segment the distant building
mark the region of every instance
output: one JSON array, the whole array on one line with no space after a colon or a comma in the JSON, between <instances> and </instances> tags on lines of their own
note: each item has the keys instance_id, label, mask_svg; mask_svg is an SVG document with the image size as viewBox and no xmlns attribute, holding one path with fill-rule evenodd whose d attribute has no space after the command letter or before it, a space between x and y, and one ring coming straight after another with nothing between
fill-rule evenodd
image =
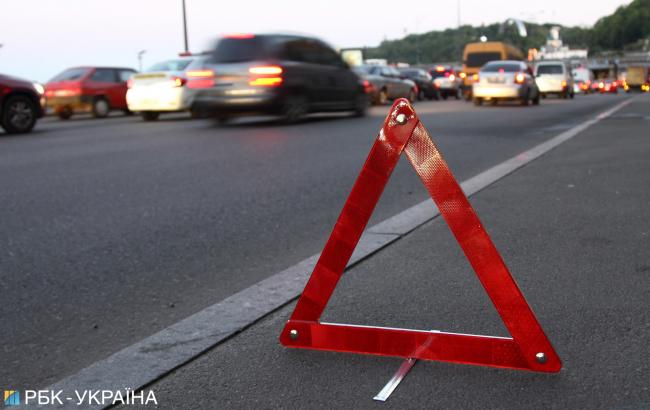
<instances>
[{"instance_id":1,"label":"distant building","mask_svg":"<svg viewBox=\"0 0 650 410\"><path fill-rule=\"evenodd\" d=\"M555 26L550 29L546 44L540 48L540 49L535 55L535 60L560 60L573 62L577 60L582 61L586 60L588 56L588 49L570 49L569 45L564 45L560 37L560 27Z\"/></svg>"}]
</instances>

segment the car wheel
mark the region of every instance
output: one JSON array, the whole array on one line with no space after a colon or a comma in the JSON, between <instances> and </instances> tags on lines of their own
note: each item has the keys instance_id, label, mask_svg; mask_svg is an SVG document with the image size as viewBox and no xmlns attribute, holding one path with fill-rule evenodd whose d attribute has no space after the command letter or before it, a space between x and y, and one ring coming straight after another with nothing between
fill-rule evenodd
<instances>
[{"instance_id":1,"label":"car wheel","mask_svg":"<svg viewBox=\"0 0 650 410\"><path fill-rule=\"evenodd\" d=\"M99 97L93 101L92 110L92 115L96 118L104 118L108 116L110 108L108 101L103 97Z\"/></svg>"},{"instance_id":2,"label":"car wheel","mask_svg":"<svg viewBox=\"0 0 650 410\"><path fill-rule=\"evenodd\" d=\"M354 115L357 117L362 117L366 115L370 102L368 96L365 94L360 94L356 97L354 107Z\"/></svg>"},{"instance_id":3,"label":"car wheel","mask_svg":"<svg viewBox=\"0 0 650 410\"><path fill-rule=\"evenodd\" d=\"M411 89L408 94L407 99L410 101L408 102L414 103L417 98L417 95L414 89Z\"/></svg>"},{"instance_id":4,"label":"car wheel","mask_svg":"<svg viewBox=\"0 0 650 410\"><path fill-rule=\"evenodd\" d=\"M441 93L441 96L443 100L447 100L448 96L449 95L445 92Z\"/></svg>"},{"instance_id":5,"label":"car wheel","mask_svg":"<svg viewBox=\"0 0 650 410\"><path fill-rule=\"evenodd\" d=\"M538 92L535 97L532 101L533 105L539 105L540 103L540 95Z\"/></svg>"},{"instance_id":6,"label":"car wheel","mask_svg":"<svg viewBox=\"0 0 650 410\"><path fill-rule=\"evenodd\" d=\"M530 90L527 90L525 96L521 99L520 104L523 106L528 106L530 98Z\"/></svg>"},{"instance_id":7,"label":"car wheel","mask_svg":"<svg viewBox=\"0 0 650 410\"><path fill-rule=\"evenodd\" d=\"M541 93L541 98L545 99L546 98L546 94L545 93Z\"/></svg>"},{"instance_id":8,"label":"car wheel","mask_svg":"<svg viewBox=\"0 0 650 410\"><path fill-rule=\"evenodd\" d=\"M286 124L293 124L298 122L306 115L307 111L307 101L304 96L296 95L289 95L285 100L283 104L282 111L282 121Z\"/></svg>"},{"instance_id":9,"label":"car wheel","mask_svg":"<svg viewBox=\"0 0 650 410\"><path fill-rule=\"evenodd\" d=\"M160 113L152 111L142 111L140 114L142 119L145 121L154 121L158 120Z\"/></svg>"},{"instance_id":10,"label":"car wheel","mask_svg":"<svg viewBox=\"0 0 650 410\"><path fill-rule=\"evenodd\" d=\"M473 98L473 102L475 106L481 106L483 102L484 101L480 98Z\"/></svg>"},{"instance_id":11,"label":"car wheel","mask_svg":"<svg viewBox=\"0 0 650 410\"><path fill-rule=\"evenodd\" d=\"M66 107L60 110L56 113L59 119L63 120L67 120L71 118L73 114L73 110L68 107Z\"/></svg>"},{"instance_id":12,"label":"car wheel","mask_svg":"<svg viewBox=\"0 0 650 410\"><path fill-rule=\"evenodd\" d=\"M424 101L426 98L426 97L425 93L423 89L420 89L418 93L418 95L417 99L420 101Z\"/></svg>"},{"instance_id":13,"label":"car wheel","mask_svg":"<svg viewBox=\"0 0 650 410\"><path fill-rule=\"evenodd\" d=\"M455 97L458 101L459 100L462 98L462 91L459 87L456 91Z\"/></svg>"},{"instance_id":14,"label":"car wheel","mask_svg":"<svg viewBox=\"0 0 650 410\"><path fill-rule=\"evenodd\" d=\"M9 97L5 104L4 110L0 119L0 123L7 133L12 134L25 133L31 131L36 123L37 115L37 108L34 102L28 97L21 95L18 95Z\"/></svg>"},{"instance_id":15,"label":"car wheel","mask_svg":"<svg viewBox=\"0 0 650 410\"><path fill-rule=\"evenodd\" d=\"M123 112L125 116L129 116L133 115L133 112L132 111L128 109L124 109Z\"/></svg>"},{"instance_id":16,"label":"car wheel","mask_svg":"<svg viewBox=\"0 0 650 410\"><path fill-rule=\"evenodd\" d=\"M381 89L378 96L378 104L381 105L386 105L388 101L388 94L386 89Z\"/></svg>"}]
</instances>

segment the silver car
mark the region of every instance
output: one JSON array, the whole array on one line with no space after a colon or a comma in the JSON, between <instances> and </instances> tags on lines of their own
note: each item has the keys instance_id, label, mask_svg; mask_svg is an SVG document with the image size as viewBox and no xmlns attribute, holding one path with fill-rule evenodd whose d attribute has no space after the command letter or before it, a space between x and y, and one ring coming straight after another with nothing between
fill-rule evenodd
<instances>
[{"instance_id":1,"label":"silver car","mask_svg":"<svg viewBox=\"0 0 650 410\"><path fill-rule=\"evenodd\" d=\"M535 105L539 104L540 98L540 93L532 71L524 62L506 60L504 61L493 61L486 64L480 69L478 76L478 80L474 82L472 86L473 98L475 105L480 105L485 101L490 101L494 103L500 100L518 101L523 105L528 105L530 101Z\"/></svg>"}]
</instances>

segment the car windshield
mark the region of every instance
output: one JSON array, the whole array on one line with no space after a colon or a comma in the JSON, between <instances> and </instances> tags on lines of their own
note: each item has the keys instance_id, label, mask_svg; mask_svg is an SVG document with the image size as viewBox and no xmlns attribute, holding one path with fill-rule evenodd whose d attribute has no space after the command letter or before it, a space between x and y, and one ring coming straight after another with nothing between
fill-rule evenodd
<instances>
[{"instance_id":1,"label":"car windshield","mask_svg":"<svg viewBox=\"0 0 650 410\"><path fill-rule=\"evenodd\" d=\"M50 82L63 81L69 81L78 80L84 76L88 72L88 68L72 68L64 71L51 79Z\"/></svg>"},{"instance_id":2,"label":"car windshield","mask_svg":"<svg viewBox=\"0 0 650 410\"><path fill-rule=\"evenodd\" d=\"M556 64L554 65L539 65L537 68L537 73L538 75L547 74L563 74L563 69L562 65Z\"/></svg>"},{"instance_id":3,"label":"car windshield","mask_svg":"<svg viewBox=\"0 0 650 410\"><path fill-rule=\"evenodd\" d=\"M420 75L421 74L419 70L415 69L407 69L405 70L400 70L401 74L408 77L416 77Z\"/></svg>"},{"instance_id":4,"label":"car windshield","mask_svg":"<svg viewBox=\"0 0 650 410\"><path fill-rule=\"evenodd\" d=\"M497 63L489 63L483 67L480 71L487 72L503 72L512 73L516 72L521 71L521 67L519 64Z\"/></svg>"},{"instance_id":5,"label":"car windshield","mask_svg":"<svg viewBox=\"0 0 650 410\"><path fill-rule=\"evenodd\" d=\"M150 67L146 72L165 71L182 71L194 60L190 59L178 59L176 60L170 60L158 63Z\"/></svg>"},{"instance_id":6,"label":"car windshield","mask_svg":"<svg viewBox=\"0 0 650 410\"><path fill-rule=\"evenodd\" d=\"M467 59L465 63L467 67L480 67L489 62L502 59L502 56L500 52L478 52L476 53L470 53L467 55Z\"/></svg>"},{"instance_id":7,"label":"car windshield","mask_svg":"<svg viewBox=\"0 0 650 410\"><path fill-rule=\"evenodd\" d=\"M265 48L263 38L251 36L252 37L229 37L221 39L218 43L212 55L212 61L216 63L233 63L265 59L270 54Z\"/></svg>"}]
</instances>

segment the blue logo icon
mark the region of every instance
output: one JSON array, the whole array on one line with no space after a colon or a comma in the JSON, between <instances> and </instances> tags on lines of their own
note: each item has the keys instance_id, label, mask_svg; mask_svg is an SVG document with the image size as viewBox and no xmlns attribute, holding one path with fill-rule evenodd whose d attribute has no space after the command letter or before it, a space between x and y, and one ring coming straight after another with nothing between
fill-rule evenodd
<instances>
[{"instance_id":1,"label":"blue logo icon","mask_svg":"<svg viewBox=\"0 0 650 410\"><path fill-rule=\"evenodd\" d=\"M20 392L15 390L5 390L4 393L4 402L5 406L16 406L20 405Z\"/></svg>"}]
</instances>

